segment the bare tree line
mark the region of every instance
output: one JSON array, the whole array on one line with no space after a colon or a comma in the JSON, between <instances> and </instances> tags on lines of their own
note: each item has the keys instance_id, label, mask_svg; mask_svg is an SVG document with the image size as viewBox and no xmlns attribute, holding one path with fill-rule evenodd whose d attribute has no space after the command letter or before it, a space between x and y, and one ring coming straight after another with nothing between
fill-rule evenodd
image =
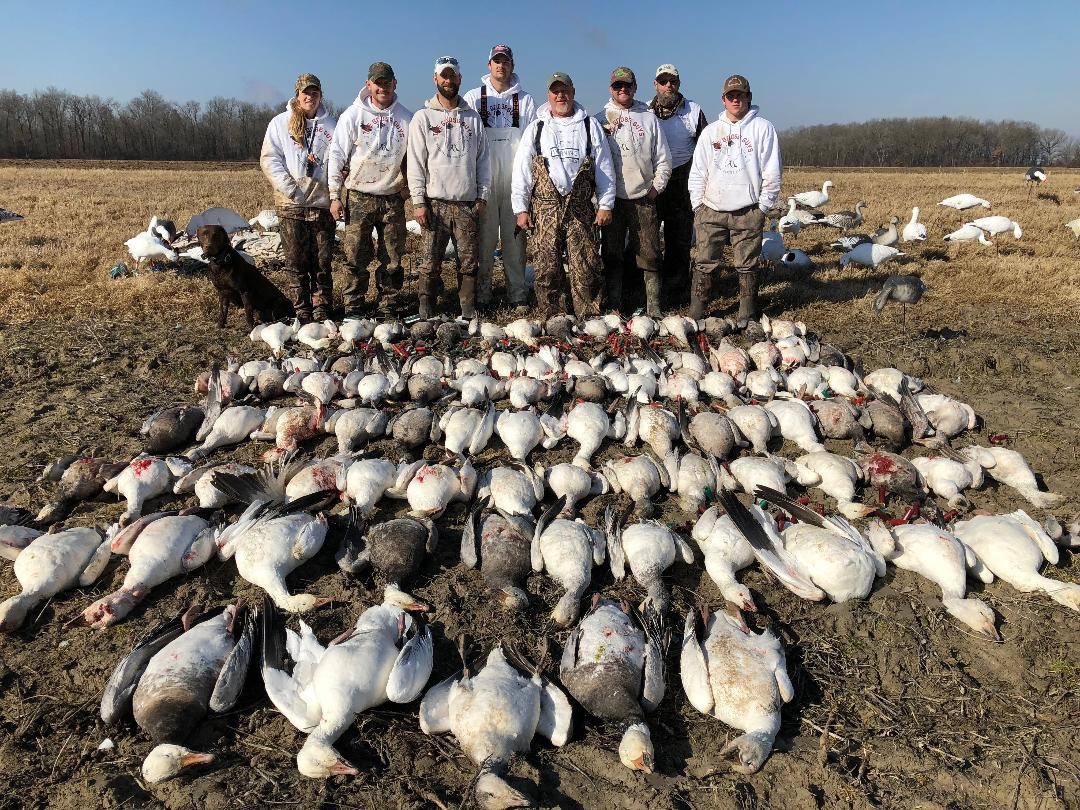
<instances>
[{"instance_id":1,"label":"bare tree line","mask_svg":"<svg viewBox=\"0 0 1080 810\"><path fill-rule=\"evenodd\" d=\"M195 160L231 161L256 160L267 122L284 108L220 97L204 102L171 103L154 90L147 90L126 104L94 95L81 96L52 87L29 94L0 89L0 158ZM1006 121L994 122L942 117L879 119L866 122L798 127L781 132L782 151L787 165L850 166L973 166L1080 165L1080 143L1060 130L1042 128L1031 122Z\"/></svg>"}]
</instances>

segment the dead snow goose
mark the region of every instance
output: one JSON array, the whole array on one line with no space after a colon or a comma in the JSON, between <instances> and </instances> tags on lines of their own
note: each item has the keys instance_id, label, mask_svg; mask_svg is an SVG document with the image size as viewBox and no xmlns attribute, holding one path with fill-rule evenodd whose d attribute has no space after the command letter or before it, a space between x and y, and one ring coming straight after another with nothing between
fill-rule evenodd
<instances>
[{"instance_id":1,"label":"dead snow goose","mask_svg":"<svg viewBox=\"0 0 1080 810\"><path fill-rule=\"evenodd\" d=\"M662 578L663 573L679 558L689 566L694 561L693 552L683 539L677 535L666 525L657 521L639 522L623 529L620 521L616 521L613 532L607 537L608 554L613 576L619 581L625 577L625 566L628 562L635 580L648 592L640 607L642 611L650 609L661 615L665 614L670 604L670 593Z\"/></svg>"},{"instance_id":2,"label":"dead snow goose","mask_svg":"<svg viewBox=\"0 0 1080 810\"><path fill-rule=\"evenodd\" d=\"M557 516L566 502L560 499L547 509L537 522L531 539L530 556L532 570L538 573L545 572L565 590L552 613L552 619L559 627L569 627L578 616L581 597L590 585L593 565L601 565L605 558L605 538L615 531L615 509L609 505L604 512L605 532L594 529L579 519L571 520Z\"/></svg>"},{"instance_id":3,"label":"dead snow goose","mask_svg":"<svg viewBox=\"0 0 1080 810\"><path fill-rule=\"evenodd\" d=\"M490 501L478 499L466 518L462 533L460 548L461 563L470 568L478 568L499 602L509 610L523 610L528 607L529 598L523 587L531 569L531 549L535 527L531 516L509 514L500 510L489 508Z\"/></svg>"}]
</instances>

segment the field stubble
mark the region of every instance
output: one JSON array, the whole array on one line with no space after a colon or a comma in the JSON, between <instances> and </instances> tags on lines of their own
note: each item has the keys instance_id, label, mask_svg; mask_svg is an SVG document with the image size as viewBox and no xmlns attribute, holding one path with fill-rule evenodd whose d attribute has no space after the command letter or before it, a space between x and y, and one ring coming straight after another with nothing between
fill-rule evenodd
<instances>
[{"instance_id":1,"label":"field stubble","mask_svg":"<svg viewBox=\"0 0 1080 810\"><path fill-rule=\"evenodd\" d=\"M824 606L799 601L753 570L744 579L765 608L759 620L783 636L797 697L786 709L775 755L755 777L734 776L716 755L730 731L693 711L682 694L673 651L667 696L654 721L658 773L642 778L617 765L615 732L586 721L563 750L541 746L515 763L514 774L539 783L542 806L598 808L1070 807L1080 802L1080 677L1077 673L1080 618L1041 596L1027 597L1000 583L976 589L998 611L1007 643L993 646L972 637L942 612L938 592L924 580L892 569L864 603ZM867 201L865 230L919 208L932 237L904 262L873 270L840 270L823 234L809 231L789 243L808 251L819 267L809 278L777 271L765 286L768 314L799 317L824 338L873 366L896 365L973 404L985 421L984 435L1007 432L1052 490L1066 495L1060 518L1080 511L1080 428L1075 421L1080 273L1077 243L1062 224L1076 216L1079 172L1052 171L1041 192L1059 194L1061 206L1026 192L1021 170L887 171L790 169L785 175L784 195L835 181L830 211ZM46 461L88 445L119 458L137 452L139 423L155 407L191 400L192 377L212 361L254 354L236 315L224 332L211 325L216 301L207 279L155 272L112 282L107 269L126 257L122 244L157 213L183 225L194 212L224 204L251 216L271 200L257 167L0 163L0 205L26 215L26 221L0 227L0 392L5 440L0 446L0 499L39 507L47 493L33 481ZM235 593L254 594L229 564L212 563L196 575L161 587L129 620L105 634L62 630L62 620L121 582L125 568L115 564L95 588L62 596L0 647L0 782L8 786L0 805L207 807L286 805L321 807L457 807L473 771L451 744L420 735L413 707L382 709L364 714L341 748L363 771L359 779L321 783L298 776L293 759L301 739L252 687L236 712L203 722L192 743L220 754L216 766L152 789L139 782L139 763L150 745L132 726L106 730L96 716L96 700L111 668L145 627L195 598L220 601ZM542 629L540 610L509 618L485 598L478 575L456 567L460 506L444 518L448 536L415 591L440 607L435 626L447 637L467 628L481 648L515 633L533 643ZM333 562L337 536L294 580L339 601L311 619L321 638L333 637L376 592L341 577ZM934 203L960 191L977 193L1024 226L1024 238L999 237L996 248L945 244L940 237L968 218ZM932 289L901 330L895 309L873 318L869 302L890 272L919 273ZM674 576L675 605L720 604L715 586L695 566ZM71 521L104 523L120 514L119 505L103 501L81 506ZM977 504L1004 511L1024 505L1002 487L975 494ZM1066 552L1052 576L1080 582L1080 564ZM554 587L534 577L529 589L550 605ZM442 643L436 675L453 667L451 647ZM94 752L106 735L117 743L111 752ZM665 514L675 523L687 519L668 503ZM12 593L13 577L5 573L0 596ZM633 597L631 585L599 583Z\"/></svg>"}]
</instances>

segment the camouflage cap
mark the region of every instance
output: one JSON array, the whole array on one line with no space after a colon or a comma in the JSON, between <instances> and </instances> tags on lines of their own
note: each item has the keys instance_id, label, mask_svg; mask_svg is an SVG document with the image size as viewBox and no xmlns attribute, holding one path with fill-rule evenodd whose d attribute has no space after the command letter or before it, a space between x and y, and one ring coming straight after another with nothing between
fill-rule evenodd
<instances>
[{"instance_id":1,"label":"camouflage cap","mask_svg":"<svg viewBox=\"0 0 1080 810\"><path fill-rule=\"evenodd\" d=\"M368 81L385 80L394 80L396 77L392 68L388 63L382 62L375 62L369 66L368 77Z\"/></svg>"},{"instance_id":2,"label":"camouflage cap","mask_svg":"<svg viewBox=\"0 0 1080 810\"><path fill-rule=\"evenodd\" d=\"M307 89L313 87L321 92L321 81L317 76L311 73L304 73L299 76L296 82L295 91L298 95L302 91Z\"/></svg>"},{"instance_id":3,"label":"camouflage cap","mask_svg":"<svg viewBox=\"0 0 1080 810\"><path fill-rule=\"evenodd\" d=\"M750 85L747 79L741 75L735 74L728 77L725 81L723 86L722 95L726 95L728 92L739 91L747 93L751 93Z\"/></svg>"},{"instance_id":4,"label":"camouflage cap","mask_svg":"<svg viewBox=\"0 0 1080 810\"><path fill-rule=\"evenodd\" d=\"M566 72L557 71L552 74L547 83L548 90L556 83L561 83L573 89L574 85L570 76Z\"/></svg>"},{"instance_id":5,"label":"camouflage cap","mask_svg":"<svg viewBox=\"0 0 1080 810\"><path fill-rule=\"evenodd\" d=\"M637 84L634 72L629 67L621 66L614 69L611 74L610 83L621 82L625 82L636 85Z\"/></svg>"}]
</instances>

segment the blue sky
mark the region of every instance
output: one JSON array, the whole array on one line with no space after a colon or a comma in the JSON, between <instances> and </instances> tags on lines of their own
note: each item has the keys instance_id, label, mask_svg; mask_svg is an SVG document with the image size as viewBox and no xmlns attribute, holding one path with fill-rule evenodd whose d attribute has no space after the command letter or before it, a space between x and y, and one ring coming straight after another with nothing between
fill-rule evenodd
<instances>
[{"instance_id":1,"label":"blue sky","mask_svg":"<svg viewBox=\"0 0 1080 810\"><path fill-rule=\"evenodd\" d=\"M772 0L759 3L676 2L570 2L438 3L414 0L349 4L234 0L156 4L126 0L102 3L0 0L6 37L0 56L0 88L26 93L49 86L126 101L148 88L173 101L204 100L219 95L277 104L285 101L299 72L312 71L321 77L327 96L342 108L356 96L370 62L383 59L395 66L402 103L414 109L433 93L432 68L436 57L451 53L463 62L463 90L479 84L491 44L510 43L523 86L543 101L544 81L553 70L566 70L574 77L580 103L596 111L607 99L610 69L625 63L639 74L639 99L651 98L651 79L659 63L674 62L683 74L683 92L701 103L711 119L720 111L719 88L726 74L746 74L762 111L778 128L879 118L947 115L993 120L1027 120L1080 137L1080 105L1074 47L1080 39L1080 2L1003 2L999 0L889 3ZM500 17L488 9L500 6L509 10Z\"/></svg>"}]
</instances>

